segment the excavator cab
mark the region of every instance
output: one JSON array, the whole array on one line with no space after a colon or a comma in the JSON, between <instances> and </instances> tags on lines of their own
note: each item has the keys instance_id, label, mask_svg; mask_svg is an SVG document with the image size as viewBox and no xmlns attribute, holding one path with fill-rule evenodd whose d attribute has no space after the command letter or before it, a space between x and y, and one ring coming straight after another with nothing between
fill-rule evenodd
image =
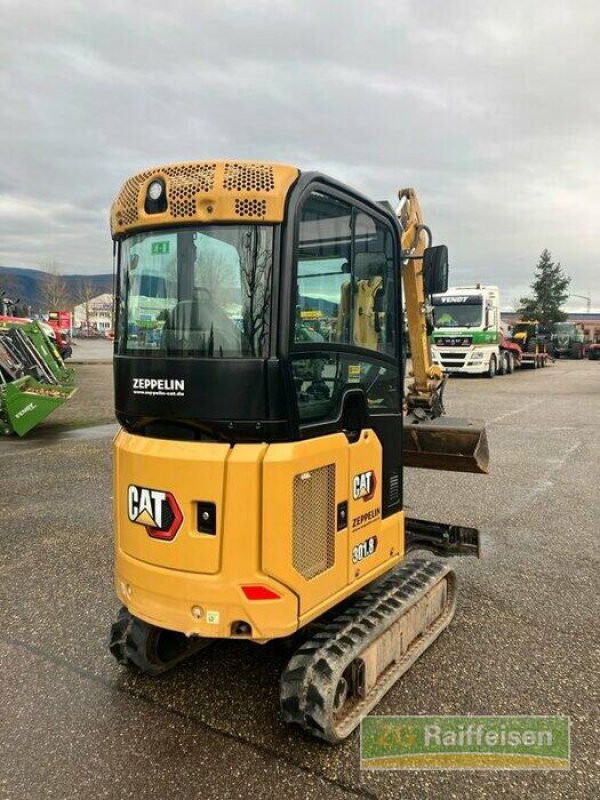
<instances>
[{"instance_id":1,"label":"excavator cab","mask_svg":"<svg viewBox=\"0 0 600 800\"><path fill-rule=\"evenodd\" d=\"M401 275L405 260L400 223L394 214L331 178L281 165L238 162L206 162L153 169L128 180L113 205L111 223L118 254L117 331L114 360L116 413L122 428L115 441L116 591L124 607L111 632L111 650L119 661L156 675L216 638L243 638L261 642L294 634L401 563L410 547L402 500L404 398L402 358ZM294 665L282 680L282 707L286 716L333 742L347 735L361 716L349 713L360 695L371 708L380 693L375 625L359 648L371 647L371 658L351 680L345 668L359 669L352 647L331 673L334 685L325 719L315 723L319 711L302 709L308 678L297 685ZM423 568L407 593L416 615L401 641L415 643L412 660L451 619L453 580L436 566ZM429 536L458 553L477 550L477 537L466 529L435 533L427 525L412 530L422 544ZM404 606L395 584L386 589L400 622ZM433 457L450 457L438 430ZM425 426L412 437L418 449L429 437ZM472 444L459 432L462 464ZM375 620L382 596L372 600Z\"/></svg>"}]
</instances>

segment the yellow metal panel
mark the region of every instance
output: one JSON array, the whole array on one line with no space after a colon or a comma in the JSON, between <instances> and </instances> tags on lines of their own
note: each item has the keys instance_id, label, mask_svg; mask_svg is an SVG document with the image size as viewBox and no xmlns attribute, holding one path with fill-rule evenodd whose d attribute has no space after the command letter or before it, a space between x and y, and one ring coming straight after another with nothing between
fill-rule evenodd
<instances>
[{"instance_id":1,"label":"yellow metal panel","mask_svg":"<svg viewBox=\"0 0 600 800\"><path fill-rule=\"evenodd\" d=\"M222 516L226 462L231 450L230 445L200 442L169 441L131 435L122 430L115 441L115 460L119 478L115 493L115 504L119 547L127 554L141 561L173 569L179 569L192 572L215 573L219 570L223 523ZM128 492L130 486L172 493L183 515L183 521L172 542L150 537L143 524L131 521L128 512ZM198 532L197 523L197 505L199 501L214 502L217 508L217 530L215 535Z\"/></svg>"},{"instance_id":2,"label":"yellow metal panel","mask_svg":"<svg viewBox=\"0 0 600 800\"><path fill-rule=\"evenodd\" d=\"M260 559L262 512L262 462L268 450L268 444L239 444L233 448L228 462L224 512L224 528L226 532L223 540L224 570L249 583L260 578Z\"/></svg>"},{"instance_id":3,"label":"yellow metal panel","mask_svg":"<svg viewBox=\"0 0 600 800\"><path fill-rule=\"evenodd\" d=\"M301 628L310 622L319 617L328 610L359 590L366 585L385 574L402 562L402 553L391 557L377 567L365 573L358 578L351 584L345 586L340 591L329 597L300 616L298 628ZM394 524L402 531L404 527L404 512L399 512L391 517L387 518L385 522L389 520L389 524Z\"/></svg>"},{"instance_id":4,"label":"yellow metal panel","mask_svg":"<svg viewBox=\"0 0 600 800\"><path fill-rule=\"evenodd\" d=\"M234 161L214 161L181 163L159 167L137 174L126 181L113 204L110 219L113 238L118 238L135 230L192 223L237 222L275 223L283 221L286 198L289 190L300 174L294 166L266 162ZM144 207L148 186L155 179L161 179L165 182L168 206L164 213L146 214Z\"/></svg>"},{"instance_id":5,"label":"yellow metal panel","mask_svg":"<svg viewBox=\"0 0 600 800\"><path fill-rule=\"evenodd\" d=\"M348 494L349 502L348 581L350 584L399 552L399 535L397 514L382 521L382 487L383 483L382 464L382 445L373 430L364 430L357 441L349 446L349 481Z\"/></svg>"},{"instance_id":6,"label":"yellow metal panel","mask_svg":"<svg viewBox=\"0 0 600 800\"><path fill-rule=\"evenodd\" d=\"M402 511L382 521L380 515L367 516L381 508L381 447L373 431L366 431L351 445L343 433L297 443L224 445L150 439L120 431L115 440L116 591L123 603L139 618L168 629L213 638L230 637L232 622L249 622L255 642L287 636L399 562L402 556L404 517ZM345 499L349 504L349 527L333 533L334 560L330 567L326 548L315 538L317 574L306 579L294 566L294 484L298 477L332 465L335 471L334 508ZM144 527L128 520L127 487L132 483L152 489L172 491L184 514L184 522L172 543L150 539ZM217 536L196 533L196 500L211 500L217 504ZM247 601L241 586L250 584L265 586L280 594L278 600ZM366 499L353 489L355 477L372 470L378 482L372 497ZM327 532L322 511L323 494L314 494L319 508L303 504L300 512L316 520L315 535ZM377 549L356 564L352 563L352 548L372 535L379 537ZM311 529L301 525L302 536Z\"/></svg>"},{"instance_id":7,"label":"yellow metal panel","mask_svg":"<svg viewBox=\"0 0 600 800\"><path fill-rule=\"evenodd\" d=\"M209 443L176 442L131 435L121 430L115 440L114 480L116 539L116 564L115 585L118 596L134 615L160 627L211 638L230 637L232 622L243 620L252 625L252 638L257 641L289 635L298 628L298 602L295 594L260 571L262 461L268 448L267 444L217 445ZM212 553L201 549L210 537L186 530L184 524L173 542L151 540L143 527L128 520L126 492L130 482L156 489L171 489L187 514L192 498L217 501L217 535L211 537L216 549ZM281 595L279 599L248 602L241 587L248 584L267 586ZM147 539L150 558L141 544Z\"/></svg>"},{"instance_id":8,"label":"yellow metal panel","mask_svg":"<svg viewBox=\"0 0 600 800\"><path fill-rule=\"evenodd\" d=\"M270 445L263 464L264 485L262 556L263 571L288 586L299 595L301 612L306 611L332 595L347 583L348 531L335 532L335 509L338 503L348 499L348 439L341 433L303 441ZM308 577L313 571L304 569L302 558L294 564L294 484L303 479L308 486L313 480L313 472L333 464L335 474L333 564ZM296 515L303 514L307 519L296 521L296 536L307 536L312 523L314 527L313 545L317 565L324 557L324 538L327 534L323 527L324 523L322 505L324 498L320 476L315 475L320 487L315 489L313 507L308 501L296 508ZM311 547L311 541L296 543L296 556L300 547L302 556Z\"/></svg>"},{"instance_id":9,"label":"yellow metal panel","mask_svg":"<svg viewBox=\"0 0 600 800\"><path fill-rule=\"evenodd\" d=\"M298 602L296 596L279 583L264 576L256 576L261 584L267 585L281 595L280 599L248 602L241 589L241 584L252 583L252 576L227 576L223 573L204 575L169 569L144 563L130 557L120 551L117 556L115 583L117 595L135 616L157 626L191 635L197 635L209 638L227 638L231 636L231 626L234 621L245 620L252 626L252 639L261 643L268 640L293 634L298 628ZM203 615L199 618L194 617L194 610L200 608Z\"/></svg>"}]
</instances>

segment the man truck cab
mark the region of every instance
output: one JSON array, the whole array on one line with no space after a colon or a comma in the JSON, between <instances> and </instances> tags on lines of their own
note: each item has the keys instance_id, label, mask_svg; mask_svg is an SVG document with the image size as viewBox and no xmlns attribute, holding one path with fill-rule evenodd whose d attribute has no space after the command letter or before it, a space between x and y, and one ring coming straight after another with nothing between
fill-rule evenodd
<instances>
[{"instance_id":1,"label":"man truck cab","mask_svg":"<svg viewBox=\"0 0 600 800\"><path fill-rule=\"evenodd\" d=\"M433 295L432 302L434 313L434 330L432 336L432 359L447 372L471 374L487 374L491 377L498 372L504 372L508 367L500 347L501 339L499 293L498 287L478 285L474 287L450 287L446 293Z\"/></svg>"}]
</instances>

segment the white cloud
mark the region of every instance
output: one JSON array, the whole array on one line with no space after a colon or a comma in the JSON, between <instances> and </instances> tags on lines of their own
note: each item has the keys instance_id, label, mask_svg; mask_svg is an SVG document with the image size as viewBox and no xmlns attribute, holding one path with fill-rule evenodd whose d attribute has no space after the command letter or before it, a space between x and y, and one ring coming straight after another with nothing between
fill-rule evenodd
<instances>
[{"instance_id":1,"label":"white cloud","mask_svg":"<svg viewBox=\"0 0 600 800\"><path fill-rule=\"evenodd\" d=\"M450 247L454 282L476 280L499 284L506 299L525 292L540 251L547 246L572 276L574 292L596 292L596 272L600 110L595 82L599 69L600 6L588 0L569 5L562 0L495 0L419 1L306 0L202 2L138 3L110 0L95 7L82 0L57 0L48 4L4 1L0 30L3 43L0 88L3 122L0 132L0 263L34 266L49 257L68 269L104 272L110 269L111 249L107 221L109 205L125 177L148 166L171 161L224 157L274 159L328 172L378 199L394 199L399 186L415 185L437 241L446 241Z\"/></svg>"}]
</instances>

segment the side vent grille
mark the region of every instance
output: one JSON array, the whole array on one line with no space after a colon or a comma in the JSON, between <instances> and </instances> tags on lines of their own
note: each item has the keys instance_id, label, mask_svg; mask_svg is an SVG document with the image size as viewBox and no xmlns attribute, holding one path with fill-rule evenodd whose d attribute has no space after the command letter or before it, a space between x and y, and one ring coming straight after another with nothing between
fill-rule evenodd
<instances>
[{"instance_id":1,"label":"side vent grille","mask_svg":"<svg viewBox=\"0 0 600 800\"><path fill-rule=\"evenodd\" d=\"M400 470L393 470L390 476L389 483L389 505L395 505L400 502L401 482Z\"/></svg>"},{"instance_id":2,"label":"side vent grille","mask_svg":"<svg viewBox=\"0 0 600 800\"><path fill-rule=\"evenodd\" d=\"M293 487L293 567L307 580L314 578L333 566L335 559L335 530L336 516L335 493L335 465L331 464L295 476Z\"/></svg>"},{"instance_id":3,"label":"side vent grille","mask_svg":"<svg viewBox=\"0 0 600 800\"><path fill-rule=\"evenodd\" d=\"M275 181L273 167L267 164L253 164L225 163L223 185L225 190L234 191L263 192L269 192L274 190L275 186Z\"/></svg>"}]
</instances>

